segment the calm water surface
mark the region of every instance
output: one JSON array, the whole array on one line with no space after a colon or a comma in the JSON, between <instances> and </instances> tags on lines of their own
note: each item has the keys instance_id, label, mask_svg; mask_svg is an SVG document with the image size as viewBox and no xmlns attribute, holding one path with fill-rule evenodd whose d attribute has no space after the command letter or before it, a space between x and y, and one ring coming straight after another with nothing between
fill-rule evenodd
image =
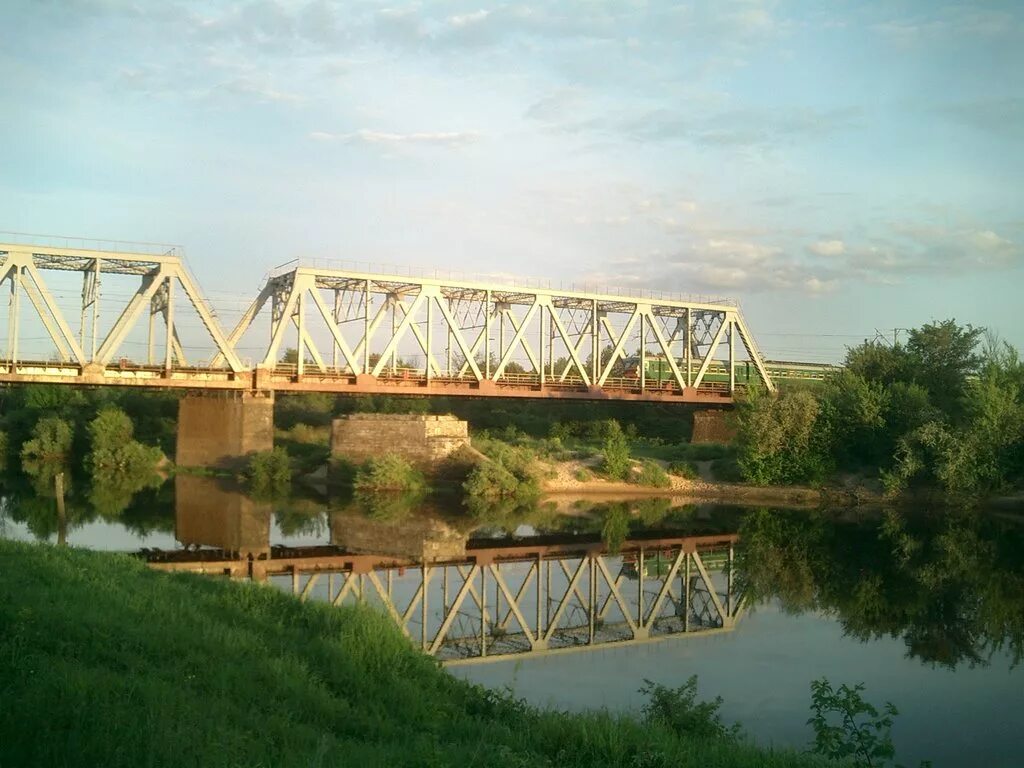
<instances>
[{"instance_id":1,"label":"calm water surface","mask_svg":"<svg viewBox=\"0 0 1024 768\"><path fill-rule=\"evenodd\" d=\"M0 506L0 536L116 551L141 552L158 567L223 573L225 564L243 563L249 574L312 599L365 600L394 608L413 640L433 649L457 677L509 690L535 704L570 710L600 707L635 712L645 701L638 690L646 679L674 686L697 674L701 697L722 696L724 719L739 722L758 743L804 747L809 741L809 684L814 679L866 684L866 698L877 704L891 700L900 711L893 731L900 763L931 759L935 766L1018 766L1024 764L1024 532L1020 518L976 513L844 513L673 506L668 502L581 504L479 511L472 519L451 509L395 504L368 509L344 500L254 501L216 480L180 477L164 486L100 505L70 493L62 519L53 499L11 482ZM278 575L272 564L288 559L337 565L337 570L316 579ZM658 617L650 622L652 641L632 641L626 616L650 611L661 595ZM530 650L527 634L539 634L534 614L546 628L556 619L548 650ZM480 575L468 563L494 558L502 565ZM614 599L601 567L616 585L621 602ZM527 631L509 608L514 597ZM522 552L547 552L539 563Z\"/></svg>"}]
</instances>

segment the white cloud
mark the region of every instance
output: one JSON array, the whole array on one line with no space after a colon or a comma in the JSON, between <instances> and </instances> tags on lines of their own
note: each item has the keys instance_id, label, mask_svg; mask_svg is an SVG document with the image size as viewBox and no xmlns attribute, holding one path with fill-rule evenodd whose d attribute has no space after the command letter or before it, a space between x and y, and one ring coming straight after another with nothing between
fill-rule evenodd
<instances>
[{"instance_id":1,"label":"white cloud","mask_svg":"<svg viewBox=\"0 0 1024 768\"><path fill-rule=\"evenodd\" d=\"M829 257L841 256L845 253L846 249L844 241L840 239L831 239L829 240L820 240L807 246L808 251L815 255Z\"/></svg>"},{"instance_id":2,"label":"white cloud","mask_svg":"<svg viewBox=\"0 0 1024 768\"><path fill-rule=\"evenodd\" d=\"M396 133L362 129L349 133L337 134L315 130L309 134L309 138L319 141L338 141L346 143L392 146L413 145L447 147L464 146L478 141L481 137L479 133L473 132L428 132Z\"/></svg>"}]
</instances>

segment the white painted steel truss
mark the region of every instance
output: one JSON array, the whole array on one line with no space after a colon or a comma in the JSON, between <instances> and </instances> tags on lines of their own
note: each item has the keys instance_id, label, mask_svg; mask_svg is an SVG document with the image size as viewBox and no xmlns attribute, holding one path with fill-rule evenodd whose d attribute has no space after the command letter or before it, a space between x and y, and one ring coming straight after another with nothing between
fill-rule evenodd
<instances>
[{"instance_id":1,"label":"white painted steel truss","mask_svg":"<svg viewBox=\"0 0 1024 768\"><path fill-rule=\"evenodd\" d=\"M731 395L737 388L736 363L744 362L770 391L775 387L737 305L517 287L508 285L410 277L298 266L271 276L231 333L225 335L181 258L173 250L152 254L69 248L35 244L0 244L0 288L9 287L7 348L0 362L0 378L66 382L81 377L99 383L140 383L231 387L376 390L411 379L429 392L434 382L479 394L516 394L512 388L569 396L599 397L612 389L647 396L691 397L703 389ZM189 368L175 315L183 299L199 317L213 358ZM67 318L43 275L81 273L81 304L76 323ZM53 348L53 355L44 361L24 355L22 314L29 303ZM269 315L269 334L255 368L243 365L236 349L260 314ZM105 292L113 276L138 280L126 303ZM131 333L146 336L144 360L121 352ZM299 351L293 370L282 373L281 354L288 346ZM653 382L647 375L649 359L668 369ZM117 319L105 324L100 310L117 304Z\"/></svg>"},{"instance_id":2,"label":"white painted steel truss","mask_svg":"<svg viewBox=\"0 0 1024 768\"><path fill-rule=\"evenodd\" d=\"M449 663L464 663L517 655L580 650L603 645L639 643L689 633L732 631L744 612L743 598L735 592L732 574L733 549L704 554L687 548L638 550L628 555L592 554L541 556L514 561L449 563L402 568L383 566L365 571L341 570L291 571L290 591L301 599L325 600L336 606L357 601L377 605L425 652ZM405 578L398 586L396 575Z\"/></svg>"},{"instance_id":3,"label":"white painted steel truss","mask_svg":"<svg viewBox=\"0 0 1024 768\"><path fill-rule=\"evenodd\" d=\"M680 393L706 386L709 369L724 370L729 375L721 387L736 390L736 367L741 352L769 391L775 388L738 306L538 289L523 289L504 285L462 282L300 267L271 277L227 339L236 346L269 304L270 336L261 368L280 368L279 358L286 345L298 350L295 366L299 378L305 374L365 376L386 379L414 374L426 380L461 381L478 385L524 383L554 388L600 389L630 378L621 368L626 357L640 360L630 385L642 392L657 390ZM669 369L667 380L647 381L647 361L657 356ZM326 356L313 338L327 338L331 353ZM405 360L412 349L413 363Z\"/></svg>"},{"instance_id":4,"label":"white painted steel truss","mask_svg":"<svg viewBox=\"0 0 1024 768\"><path fill-rule=\"evenodd\" d=\"M162 368L166 377L172 369L184 368L188 365L176 327L175 314L180 295L196 311L224 368L232 373L240 373L245 369L222 332L213 312L203 299L195 282L180 257L170 252L158 255L63 248L42 245L0 244L0 287L7 283L9 290L7 321L8 339L2 366L5 373L31 373L40 369L39 361L22 363L20 344L23 295L27 298L54 347L60 363L78 366L79 373L102 376L120 350L130 332L138 326L148 304L148 335L146 362L132 361L139 365ZM76 332L50 290L45 277L48 272L78 272L82 274L81 311ZM102 286L111 276L134 276L139 279L137 287L126 302L103 298ZM104 301L119 308L117 319L105 331L101 329L100 308ZM163 349L162 361L155 358L158 345ZM156 327L158 316L162 321L163 333L159 334ZM68 370L54 365L54 371Z\"/></svg>"}]
</instances>

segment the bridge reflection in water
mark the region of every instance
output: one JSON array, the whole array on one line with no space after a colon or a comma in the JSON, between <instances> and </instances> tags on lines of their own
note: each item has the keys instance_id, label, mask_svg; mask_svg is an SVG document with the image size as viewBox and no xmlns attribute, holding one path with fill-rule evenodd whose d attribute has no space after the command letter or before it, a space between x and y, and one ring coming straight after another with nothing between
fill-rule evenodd
<instances>
[{"instance_id":1,"label":"bridge reflection in water","mask_svg":"<svg viewBox=\"0 0 1024 768\"><path fill-rule=\"evenodd\" d=\"M303 548L269 546L271 506L216 497L207 478L179 477L176 525L181 543L209 548L147 554L151 566L160 570L191 571L273 583L304 600L320 600L335 605L363 603L380 607L421 650L449 664L645 643L675 637L703 636L732 631L743 614L743 600L733 587L732 566L736 535L682 536L662 531L629 538L612 551L595 535L541 534L485 539L441 519L417 516L397 522L378 521L346 512L330 514L331 544Z\"/></svg>"}]
</instances>

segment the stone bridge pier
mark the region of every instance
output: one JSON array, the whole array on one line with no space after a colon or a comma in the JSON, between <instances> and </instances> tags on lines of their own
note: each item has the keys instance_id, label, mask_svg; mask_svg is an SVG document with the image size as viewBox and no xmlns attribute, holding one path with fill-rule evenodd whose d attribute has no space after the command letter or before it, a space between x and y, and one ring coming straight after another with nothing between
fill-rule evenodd
<instances>
[{"instance_id":1,"label":"stone bridge pier","mask_svg":"<svg viewBox=\"0 0 1024 768\"><path fill-rule=\"evenodd\" d=\"M177 433L176 462L179 466L236 469L243 468L252 454L273 449L273 421L274 397L272 392L238 392L204 391L187 393L179 402Z\"/></svg>"}]
</instances>

